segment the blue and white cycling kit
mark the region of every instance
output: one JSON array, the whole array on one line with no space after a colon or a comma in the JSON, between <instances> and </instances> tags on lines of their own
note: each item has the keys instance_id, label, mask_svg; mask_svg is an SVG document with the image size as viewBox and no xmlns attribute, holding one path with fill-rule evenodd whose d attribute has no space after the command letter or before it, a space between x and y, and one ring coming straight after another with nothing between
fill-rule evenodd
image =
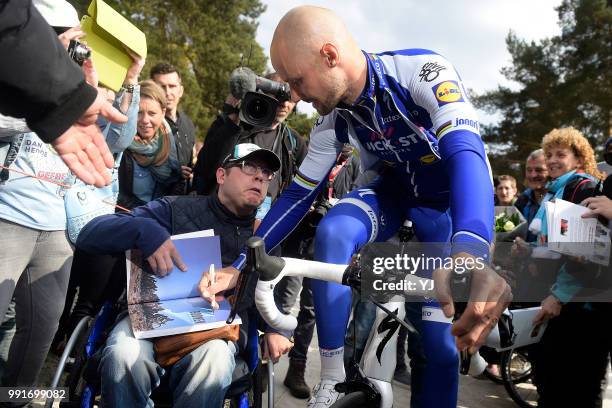
<instances>
[{"instance_id":1,"label":"blue and white cycling kit","mask_svg":"<svg viewBox=\"0 0 612 408\"><path fill-rule=\"evenodd\" d=\"M309 151L293 182L272 207L256 234L264 238L268 249L274 248L291 232L307 212L326 180L344 143L350 143L358 149L364 170L382 164L381 175L369 185L352 192L331 209L317 229L315 258L320 261L335 263L347 263L353 253L366 243L387 240L395 233L405 219L412 219L417 238L422 242L452 242L451 253L466 252L487 259L493 232L493 189L490 169L481 138L476 115L457 72L445 58L429 50L411 49L367 55L368 77L362 94L353 105L339 105L329 114L318 119L311 134ZM424 314L420 329L428 363L424 378L423 401L425 407L456 407L458 360L448 321L437 308L437 312ZM334 349L342 346L351 304L350 288L326 282L312 282L315 305L319 343L322 349ZM241 267L245 261L242 256L233 266ZM426 310L431 311L436 303L429 303Z\"/></svg>"}]
</instances>

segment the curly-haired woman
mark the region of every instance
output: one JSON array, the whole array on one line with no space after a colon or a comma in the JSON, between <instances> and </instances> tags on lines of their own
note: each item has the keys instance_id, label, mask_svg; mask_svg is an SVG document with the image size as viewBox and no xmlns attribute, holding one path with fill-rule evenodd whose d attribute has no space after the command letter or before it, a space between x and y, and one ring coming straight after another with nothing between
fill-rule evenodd
<instances>
[{"instance_id":1,"label":"curly-haired woman","mask_svg":"<svg viewBox=\"0 0 612 408\"><path fill-rule=\"evenodd\" d=\"M548 326L537 350L535 378L539 394L538 407L578 406L583 407L601 407L601 383L605 376L607 364L606 326L604 317L588 303L577 302L575 297L582 288L580 281L570 271L586 267L578 261L564 257L562 265L550 290L550 295L542 301L542 309L534 321L535 325L548 319ZM547 241L549 227L546 221L545 202L555 198L579 204L587 198L598 194L603 176L597 169L594 152L587 139L576 129L570 127L552 130L544 137L542 143L546 163L551 181L547 184L548 192L529 229L538 233L538 241L541 245Z\"/></svg>"}]
</instances>

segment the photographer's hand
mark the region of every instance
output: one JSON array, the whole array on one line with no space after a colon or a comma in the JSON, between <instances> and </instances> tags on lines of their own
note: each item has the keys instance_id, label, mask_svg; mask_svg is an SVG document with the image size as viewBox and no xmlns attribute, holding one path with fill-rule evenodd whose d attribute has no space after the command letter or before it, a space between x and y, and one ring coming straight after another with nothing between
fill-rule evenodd
<instances>
[{"instance_id":1,"label":"photographer's hand","mask_svg":"<svg viewBox=\"0 0 612 408\"><path fill-rule=\"evenodd\" d=\"M77 26L71 28L67 30L58 36L58 38L66 50L67 50L71 40L77 40L86 35L78 24Z\"/></svg>"},{"instance_id":2,"label":"photographer's hand","mask_svg":"<svg viewBox=\"0 0 612 408\"><path fill-rule=\"evenodd\" d=\"M234 107L235 108L239 108L241 100L237 99L230 93L227 97L225 101L225 103ZM228 114L228 117L237 125L241 124L240 123L239 115L236 113L230 113L232 114Z\"/></svg>"}]
</instances>

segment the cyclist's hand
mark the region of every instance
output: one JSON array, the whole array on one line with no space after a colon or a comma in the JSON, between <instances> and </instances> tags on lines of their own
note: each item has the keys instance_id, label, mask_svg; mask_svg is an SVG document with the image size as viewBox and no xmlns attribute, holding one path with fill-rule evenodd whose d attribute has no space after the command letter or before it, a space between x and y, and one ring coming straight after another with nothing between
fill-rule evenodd
<instances>
[{"instance_id":1,"label":"cyclist's hand","mask_svg":"<svg viewBox=\"0 0 612 408\"><path fill-rule=\"evenodd\" d=\"M264 349L264 358L270 358L273 363L277 363L280 357L285 354L289 352L293 346L292 342L284 336L278 333L271 332L265 334L264 337L265 348Z\"/></svg>"},{"instance_id":2,"label":"cyclist's hand","mask_svg":"<svg viewBox=\"0 0 612 408\"><path fill-rule=\"evenodd\" d=\"M485 264L483 268L471 268L471 278L470 299L464 312L458 320L454 322L451 332L456 338L456 345L459 350L467 350L473 354L485 341L487 336L497 323L499 317L509 304L512 298L510 288L506 281ZM450 286L450 279L452 271L448 269L437 269L433 274L436 296L445 315L450 318L454 316L455 312ZM456 254L455 258L472 256L466 253Z\"/></svg>"},{"instance_id":3,"label":"cyclist's hand","mask_svg":"<svg viewBox=\"0 0 612 408\"><path fill-rule=\"evenodd\" d=\"M175 264L181 271L185 272L187 268L173 243L169 237L162 245L160 245L152 255L147 258L147 260L151 267L153 272L158 276L163 277L167 275L171 272Z\"/></svg>"},{"instance_id":4,"label":"cyclist's hand","mask_svg":"<svg viewBox=\"0 0 612 408\"><path fill-rule=\"evenodd\" d=\"M535 327L541 323L557 316L560 314L562 305L557 298L552 295L550 295L543 300L541 305L541 309L538 313L534 319L533 324Z\"/></svg>"},{"instance_id":5,"label":"cyclist's hand","mask_svg":"<svg viewBox=\"0 0 612 408\"><path fill-rule=\"evenodd\" d=\"M236 286L239 274L240 272L235 268L231 266L222 268L215 271L215 282L211 282L210 277L207 270L204 272L199 284L198 287L202 297L207 301L216 309L218 306L215 300L215 295L220 292L233 288Z\"/></svg>"}]
</instances>

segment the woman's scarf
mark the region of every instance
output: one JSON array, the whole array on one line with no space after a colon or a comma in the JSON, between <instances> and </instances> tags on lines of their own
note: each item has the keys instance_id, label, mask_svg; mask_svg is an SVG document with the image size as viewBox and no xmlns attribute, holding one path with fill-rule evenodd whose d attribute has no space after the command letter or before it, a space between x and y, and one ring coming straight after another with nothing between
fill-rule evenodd
<instances>
[{"instance_id":1,"label":"woman's scarf","mask_svg":"<svg viewBox=\"0 0 612 408\"><path fill-rule=\"evenodd\" d=\"M565 186L577 178L587 178L594 182L597 180L592 176L585 173L577 173L576 170L572 170L553 180L549 181L546 185L547 193L543 199L539 208L533 220L529 226L530 233L531 232L538 235L537 243L542 244L546 242L548 233L546 207L545 203L553 199L562 198L565 188Z\"/></svg>"},{"instance_id":2,"label":"woman's scarf","mask_svg":"<svg viewBox=\"0 0 612 408\"><path fill-rule=\"evenodd\" d=\"M171 136L171 131L165 120L152 139L148 141L144 140L137 134L128 149L134 159L141 167L148 168L155 180L163 184L169 184L180 180L180 166Z\"/></svg>"}]
</instances>

